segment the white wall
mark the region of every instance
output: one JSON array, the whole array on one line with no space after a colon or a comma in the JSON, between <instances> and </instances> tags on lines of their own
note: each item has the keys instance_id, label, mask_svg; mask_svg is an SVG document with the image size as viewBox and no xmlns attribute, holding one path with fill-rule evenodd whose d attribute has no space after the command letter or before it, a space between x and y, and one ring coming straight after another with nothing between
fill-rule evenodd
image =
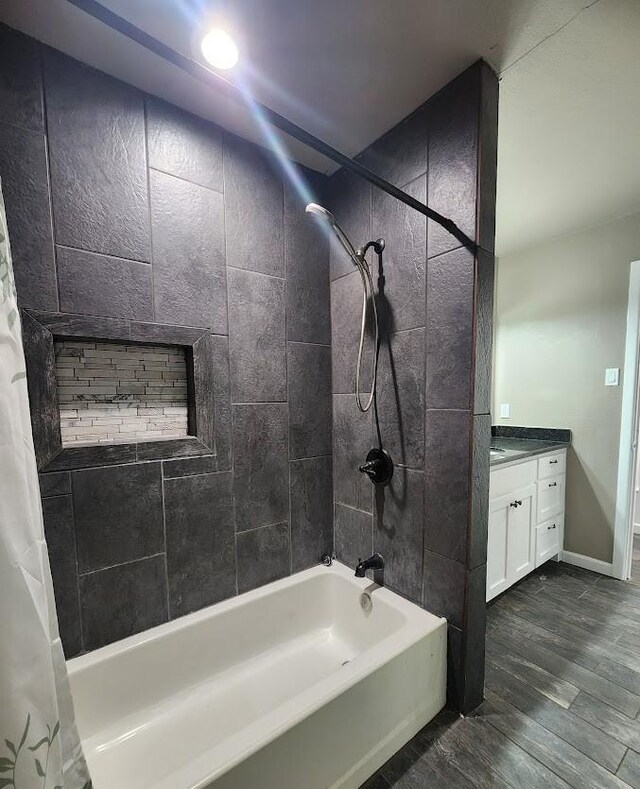
<instances>
[{"instance_id":1,"label":"white wall","mask_svg":"<svg viewBox=\"0 0 640 789\"><path fill-rule=\"evenodd\" d=\"M610 562L612 553L622 387L604 387L605 368L623 366L630 261L640 259L640 213L549 242L497 260L493 398L493 423L498 424L571 428L574 442L568 457L565 549ZM507 420L499 417L499 403L511 403L511 418Z\"/></svg>"}]
</instances>

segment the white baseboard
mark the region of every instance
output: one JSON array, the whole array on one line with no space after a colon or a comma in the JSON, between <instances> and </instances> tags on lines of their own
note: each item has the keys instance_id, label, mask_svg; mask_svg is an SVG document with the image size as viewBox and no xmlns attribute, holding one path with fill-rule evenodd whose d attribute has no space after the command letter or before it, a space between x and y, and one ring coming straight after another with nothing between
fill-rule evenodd
<instances>
[{"instance_id":1,"label":"white baseboard","mask_svg":"<svg viewBox=\"0 0 640 789\"><path fill-rule=\"evenodd\" d=\"M613 567L612 563L608 563L585 555L567 551L563 551L560 560L572 565L608 576L613 576Z\"/></svg>"}]
</instances>

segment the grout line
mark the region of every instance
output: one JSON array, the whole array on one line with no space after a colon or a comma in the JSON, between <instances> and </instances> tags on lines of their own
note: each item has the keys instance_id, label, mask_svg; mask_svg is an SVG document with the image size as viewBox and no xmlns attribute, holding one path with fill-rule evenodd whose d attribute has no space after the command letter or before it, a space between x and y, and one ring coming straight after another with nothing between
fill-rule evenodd
<instances>
[{"instance_id":1,"label":"grout line","mask_svg":"<svg viewBox=\"0 0 640 789\"><path fill-rule=\"evenodd\" d=\"M462 243L444 251L431 256L427 256L427 262L435 260L441 257L450 253L461 249L465 249L465 247Z\"/></svg>"},{"instance_id":2,"label":"grout line","mask_svg":"<svg viewBox=\"0 0 640 789\"><path fill-rule=\"evenodd\" d=\"M58 248L74 251L111 259L111 260L122 261L129 263L135 263L144 266L151 266L151 261L146 261L107 253L85 248L77 247L56 242L55 245ZM132 318L118 318L118 320L126 321L130 323L154 323L154 321ZM90 317L111 319L113 316L94 315ZM84 314L82 313L69 313L65 312L64 315L73 314ZM169 325L179 325L177 324L166 324Z\"/></svg>"},{"instance_id":3,"label":"grout line","mask_svg":"<svg viewBox=\"0 0 640 789\"><path fill-rule=\"evenodd\" d=\"M295 340L286 340L287 344L304 345L312 346L316 347L331 348L331 344L323 343L308 342Z\"/></svg>"},{"instance_id":4,"label":"grout line","mask_svg":"<svg viewBox=\"0 0 640 789\"><path fill-rule=\"evenodd\" d=\"M279 521L252 527L247 529L243 529L236 532L236 535L245 534L258 531L265 529L271 528L276 526L280 526L287 523L287 521L279 520Z\"/></svg>"},{"instance_id":5,"label":"grout line","mask_svg":"<svg viewBox=\"0 0 640 789\"><path fill-rule=\"evenodd\" d=\"M158 552L153 554L133 559L99 568L98 569L79 573L79 577L86 577L114 569L134 564L140 562L160 557L166 555L162 552Z\"/></svg>"},{"instance_id":6,"label":"grout line","mask_svg":"<svg viewBox=\"0 0 640 789\"><path fill-rule=\"evenodd\" d=\"M143 141L145 168L145 175L147 190L147 213L149 240L149 264L151 268L151 304L154 321L156 317L155 286L153 260L153 238L152 219L151 196L151 185L149 159L148 130L147 96L143 97L143 122L144 128Z\"/></svg>"},{"instance_id":7,"label":"grout line","mask_svg":"<svg viewBox=\"0 0 640 789\"><path fill-rule=\"evenodd\" d=\"M283 400L281 401L262 401L232 402L232 407L251 406L276 405L282 406L287 404L288 400Z\"/></svg>"},{"instance_id":8,"label":"grout line","mask_svg":"<svg viewBox=\"0 0 640 789\"><path fill-rule=\"evenodd\" d=\"M286 283L286 278L246 268L242 268L238 266L231 266L226 263L226 268L232 270L239 271L252 274L255 274L277 280L283 283Z\"/></svg>"},{"instance_id":9,"label":"grout line","mask_svg":"<svg viewBox=\"0 0 640 789\"><path fill-rule=\"evenodd\" d=\"M168 563L167 533L166 524L165 484L162 461L161 463L160 472L161 490L162 512L163 539L164 549L164 570L166 587L165 592L167 611L167 622L172 619L171 611L169 586Z\"/></svg>"},{"instance_id":10,"label":"grout line","mask_svg":"<svg viewBox=\"0 0 640 789\"><path fill-rule=\"evenodd\" d=\"M289 458L289 464L302 461L312 460L323 459L334 457L331 453L324 453L324 454L308 456L304 457L299 457Z\"/></svg>"},{"instance_id":11,"label":"grout line","mask_svg":"<svg viewBox=\"0 0 640 789\"><path fill-rule=\"evenodd\" d=\"M373 513L348 504L342 502L334 499L335 507L340 506L359 513L369 516L373 517Z\"/></svg>"},{"instance_id":12,"label":"grout line","mask_svg":"<svg viewBox=\"0 0 640 789\"><path fill-rule=\"evenodd\" d=\"M186 474L175 476L167 476L163 474L163 480L169 481L173 481L183 479L190 479L194 477L210 476L217 475L228 474L232 473L231 469L224 470L220 470L205 472L198 472L190 474Z\"/></svg>"},{"instance_id":13,"label":"grout line","mask_svg":"<svg viewBox=\"0 0 640 789\"><path fill-rule=\"evenodd\" d=\"M284 178L281 178L282 198L282 263L285 280L285 295L283 304L284 316L284 329L283 346L285 369L285 385L287 420L286 426L287 444L287 472L286 476L287 490L287 513L289 545L289 576L293 570L292 508L291 497L291 431L290 392L291 378L289 364L288 341L289 316L287 292L287 243L286 198Z\"/></svg>"},{"instance_id":14,"label":"grout line","mask_svg":"<svg viewBox=\"0 0 640 789\"><path fill-rule=\"evenodd\" d=\"M51 250L53 265L53 273L55 282L56 302L57 311L60 312L61 306L60 281L59 283L54 213L53 192L51 180L50 150L47 105L45 85L45 75L44 60L41 46L38 42L38 53L40 76L41 83L40 87L41 97L41 105L43 121L43 128L42 132L44 140L45 168L47 184L47 191L49 202L49 225L51 233Z\"/></svg>"},{"instance_id":15,"label":"grout line","mask_svg":"<svg viewBox=\"0 0 640 789\"><path fill-rule=\"evenodd\" d=\"M237 525L236 483L235 460L235 427L233 397L233 392L231 348L232 328L230 317L230 304L228 274L227 201L227 135L223 132L220 136L222 180L224 248L227 321L227 378L229 386L229 422L230 462L232 510L232 522L234 534L234 554L235 596L239 594L239 573Z\"/></svg>"},{"instance_id":16,"label":"grout line","mask_svg":"<svg viewBox=\"0 0 640 789\"><path fill-rule=\"evenodd\" d=\"M73 479L73 475L68 472L70 484L71 505L73 524L74 549L75 553L76 584L76 588L78 599L78 609L80 636L80 642L81 652L85 650L84 631L81 597L80 584L80 578L78 554L76 519L76 511L74 490Z\"/></svg>"},{"instance_id":17,"label":"grout line","mask_svg":"<svg viewBox=\"0 0 640 789\"><path fill-rule=\"evenodd\" d=\"M174 178L192 185L206 189L219 195L223 195L224 185L222 189L218 189L194 180L178 175L175 173L149 164L148 167L149 171L153 171ZM147 114L146 111L146 100L145 103L145 119Z\"/></svg>"}]
</instances>

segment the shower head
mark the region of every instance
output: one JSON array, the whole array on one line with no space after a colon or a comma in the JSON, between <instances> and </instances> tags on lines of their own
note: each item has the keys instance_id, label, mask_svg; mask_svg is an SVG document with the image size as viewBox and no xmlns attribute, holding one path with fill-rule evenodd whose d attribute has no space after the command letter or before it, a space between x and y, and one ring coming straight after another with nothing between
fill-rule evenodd
<instances>
[{"instance_id":1,"label":"shower head","mask_svg":"<svg viewBox=\"0 0 640 789\"><path fill-rule=\"evenodd\" d=\"M311 213L325 220L330 226L344 249L351 258L355 266L359 268L362 263L360 256L357 252L344 232L337 223L333 214L321 205L314 203L309 203L306 207L306 212Z\"/></svg>"},{"instance_id":2,"label":"shower head","mask_svg":"<svg viewBox=\"0 0 640 789\"><path fill-rule=\"evenodd\" d=\"M316 203L308 203L305 209L306 212L311 213L324 218L328 220L333 226L335 223L335 218L332 213L322 206Z\"/></svg>"}]
</instances>

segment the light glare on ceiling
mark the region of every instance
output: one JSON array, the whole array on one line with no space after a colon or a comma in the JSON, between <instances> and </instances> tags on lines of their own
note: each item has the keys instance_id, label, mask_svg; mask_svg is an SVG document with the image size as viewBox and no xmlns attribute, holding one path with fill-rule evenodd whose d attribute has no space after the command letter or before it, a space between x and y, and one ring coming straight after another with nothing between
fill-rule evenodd
<instances>
[{"instance_id":1,"label":"light glare on ceiling","mask_svg":"<svg viewBox=\"0 0 640 789\"><path fill-rule=\"evenodd\" d=\"M203 38L201 44L201 51L206 60L214 67L220 69L228 69L232 68L237 64L239 55L238 48L236 44L229 34L220 28L213 28Z\"/></svg>"}]
</instances>

